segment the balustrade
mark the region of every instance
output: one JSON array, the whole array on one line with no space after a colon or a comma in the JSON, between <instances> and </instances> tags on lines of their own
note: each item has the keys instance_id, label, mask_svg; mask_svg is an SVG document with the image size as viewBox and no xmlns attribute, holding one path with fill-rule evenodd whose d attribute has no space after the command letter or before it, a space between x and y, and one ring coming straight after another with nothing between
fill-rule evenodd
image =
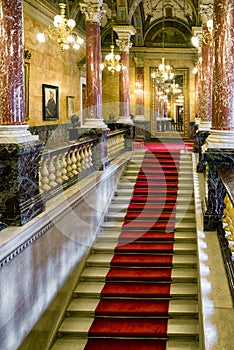
<instances>
[{"instance_id":1,"label":"balustrade","mask_svg":"<svg viewBox=\"0 0 234 350\"><path fill-rule=\"evenodd\" d=\"M58 187L73 181L72 180L93 169L92 148L95 145L96 139L90 139L92 140L87 140L77 143L68 144L62 147L43 151L39 167L39 184L40 192L44 193ZM125 130L111 131L107 138L107 154L109 159L113 159L119 153L125 149L125 142L124 140Z\"/></svg>"},{"instance_id":2,"label":"balustrade","mask_svg":"<svg viewBox=\"0 0 234 350\"><path fill-rule=\"evenodd\" d=\"M68 145L61 148L57 148L52 150L44 151L40 162L39 173L40 193L51 190L59 185L62 185L72 179L78 176L83 172L92 168L93 165L92 160L92 148L94 140L90 140L77 143L73 143L72 145Z\"/></svg>"},{"instance_id":3,"label":"balustrade","mask_svg":"<svg viewBox=\"0 0 234 350\"><path fill-rule=\"evenodd\" d=\"M107 138L107 155L109 159L113 159L116 155L125 149L125 141L124 137L125 135L125 131L123 130L119 130L121 131L115 131L110 133Z\"/></svg>"}]
</instances>

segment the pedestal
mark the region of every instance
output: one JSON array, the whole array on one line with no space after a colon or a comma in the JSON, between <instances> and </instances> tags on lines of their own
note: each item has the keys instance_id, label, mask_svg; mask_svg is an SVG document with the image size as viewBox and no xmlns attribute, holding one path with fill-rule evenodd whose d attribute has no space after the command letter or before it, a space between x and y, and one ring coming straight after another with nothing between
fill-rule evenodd
<instances>
[{"instance_id":1,"label":"pedestal","mask_svg":"<svg viewBox=\"0 0 234 350\"><path fill-rule=\"evenodd\" d=\"M26 143L22 142L17 144L11 143L7 144L0 143L0 159L7 168L7 172L0 177L0 211L2 215L2 222L12 226L21 226L29 221L44 210L44 205L39 192L39 175L38 168L40 157L40 153L44 145L39 141L31 141Z\"/></svg>"}]
</instances>

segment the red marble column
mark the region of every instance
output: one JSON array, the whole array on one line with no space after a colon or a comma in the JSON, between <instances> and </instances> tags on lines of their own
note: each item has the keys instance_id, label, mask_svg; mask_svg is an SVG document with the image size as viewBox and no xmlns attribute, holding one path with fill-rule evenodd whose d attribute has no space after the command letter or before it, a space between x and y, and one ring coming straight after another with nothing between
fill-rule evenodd
<instances>
[{"instance_id":1,"label":"red marble column","mask_svg":"<svg viewBox=\"0 0 234 350\"><path fill-rule=\"evenodd\" d=\"M136 119L144 119L144 67L142 66L137 66L136 69L136 74L135 72L136 80Z\"/></svg>"},{"instance_id":2,"label":"red marble column","mask_svg":"<svg viewBox=\"0 0 234 350\"><path fill-rule=\"evenodd\" d=\"M131 35L133 35L137 32L133 26L117 26L112 29L118 34L118 38L116 42L120 49L121 53L121 62L123 69L121 69L119 77L119 99L120 107L119 112L120 114L118 122L127 124L131 124L133 123L130 117L130 92L129 69L129 50L133 44L130 41Z\"/></svg>"},{"instance_id":3,"label":"red marble column","mask_svg":"<svg viewBox=\"0 0 234 350\"><path fill-rule=\"evenodd\" d=\"M25 114L24 91L24 55L23 32L23 19L22 0L1 0L0 18L1 34L0 57L1 62L0 77L0 125L16 125L25 124Z\"/></svg>"},{"instance_id":4,"label":"red marble column","mask_svg":"<svg viewBox=\"0 0 234 350\"><path fill-rule=\"evenodd\" d=\"M200 108L200 112L201 122L209 122L211 127L212 115L212 72L213 68L212 63L212 49L211 36L208 30L206 23L203 26L203 32L202 55L202 64L201 81L201 85Z\"/></svg>"},{"instance_id":5,"label":"red marble column","mask_svg":"<svg viewBox=\"0 0 234 350\"><path fill-rule=\"evenodd\" d=\"M196 113L198 118L202 117L201 116L201 84L202 66L202 59L200 49L198 52L198 70L196 80Z\"/></svg>"},{"instance_id":6,"label":"red marble column","mask_svg":"<svg viewBox=\"0 0 234 350\"><path fill-rule=\"evenodd\" d=\"M104 13L102 6L103 0L91 0L88 2L80 3L81 12L85 14L86 18L86 71L87 93L87 116L85 122L85 126L92 127L104 127L105 125L102 118L102 80L100 64L101 64L101 50L100 27L100 22L102 17Z\"/></svg>"},{"instance_id":7,"label":"red marble column","mask_svg":"<svg viewBox=\"0 0 234 350\"><path fill-rule=\"evenodd\" d=\"M119 113L120 111L120 116L127 117L130 115L130 94L129 83L130 85L129 78L129 52L125 51L121 51L121 63L125 68L126 69L121 69L119 76L119 90L120 108Z\"/></svg>"},{"instance_id":8,"label":"red marble column","mask_svg":"<svg viewBox=\"0 0 234 350\"><path fill-rule=\"evenodd\" d=\"M233 0L214 0L214 39L213 37L214 44L214 59L213 82L213 108L212 129L221 130L234 130L234 58L233 60L234 54L234 7Z\"/></svg>"},{"instance_id":9,"label":"red marble column","mask_svg":"<svg viewBox=\"0 0 234 350\"><path fill-rule=\"evenodd\" d=\"M87 91L88 118L94 119L102 117L102 85L100 64L101 62L101 56L100 33L100 24L96 22L92 22L86 21L86 55Z\"/></svg>"}]
</instances>

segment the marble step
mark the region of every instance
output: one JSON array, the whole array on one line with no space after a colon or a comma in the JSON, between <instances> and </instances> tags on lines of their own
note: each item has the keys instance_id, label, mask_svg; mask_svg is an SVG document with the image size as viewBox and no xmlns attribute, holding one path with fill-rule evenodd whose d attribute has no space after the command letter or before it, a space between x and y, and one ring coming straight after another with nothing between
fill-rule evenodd
<instances>
[{"instance_id":1,"label":"marble step","mask_svg":"<svg viewBox=\"0 0 234 350\"><path fill-rule=\"evenodd\" d=\"M54 345L51 350L84 350L87 340L86 338L85 338L84 338L62 337L64 338L57 339ZM166 350L199 350L201 349L198 341L191 339L187 340L183 339L177 340L169 339L166 346Z\"/></svg>"},{"instance_id":2,"label":"marble step","mask_svg":"<svg viewBox=\"0 0 234 350\"><path fill-rule=\"evenodd\" d=\"M87 317L95 317L95 311L99 302L99 298L74 298L71 302L66 311L68 317L74 316ZM193 299L189 300L188 299L184 300L173 300L173 299L169 301L169 306L168 313L169 317L198 317L198 301Z\"/></svg>"},{"instance_id":3,"label":"marble step","mask_svg":"<svg viewBox=\"0 0 234 350\"><path fill-rule=\"evenodd\" d=\"M113 196L111 200L111 204L129 204L131 200L132 196L132 194L126 195L119 195L117 194ZM181 195L177 197L176 201L177 205L180 205L186 207L191 204L194 205L194 195L191 195L184 197ZM150 195L148 199L150 200ZM161 197L164 199L164 198L162 195Z\"/></svg>"},{"instance_id":4,"label":"marble step","mask_svg":"<svg viewBox=\"0 0 234 350\"><path fill-rule=\"evenodd\" d=\"M126 213L122 212L108 212L105 216L104 220L107 221L122 221L122 223L125 219ZM176 212L176 222L184 220L194 221L195 219L195 214L193 213L181 213L177 211ZM160 213L154 213L153 210L150 216L149 214L149 219L156 220L160 215ZM144 211L143 212L142 216L143 218ZM148 221L147 220L147 219L144 220ZM140 216L141 218L141 215Z\"/></svg>"},{"instance_id":5,"label":"marble step","mask_svg":"<svg viewBox=\"0 0 234 350\"><path fill-rule=\"evenodd\" d=\"M132 196L133 194L133 187L131 188L118 188L118 186L115 192L115 196ZM191 188L186 188L184 189L182 188L177 191L177 196L184 196L185 198L188 197L192 197L194 196L193 192ZM152 195L156 195L149 191L148 196L149 198ZM164 191L162 191L162 195L163 197L164 193L166 190L166 186Z\"/></svg>"},{"instance_id":6,"label":"marble step","mask_svg":"<svg viewBox=\"0 0 234 350\"><path fill-rule=\"evenodd\" d=\"M97 254L92 254L88 259L86 263L87 267L110 267L110 263L113 257L113 254L109 253L105 254L101 253L95 253ZM194 255L186 255L182 254L184 255L174 255L172 261L173 268L174 267L195 267L196 269L197 263L197 257Z\"/></svg>"},{"instance_id":7,"label":"marble step","mask_svg":"<svg viewBox=\"0 0 234 350\"><path fill-rule=\"evenodd\" d=\"M192 230L193 233L196 228L196 223L194 219L193 221L187 220L182 220L182 221L178 219L175 224L175 229L178 230L184 231L185 230L187 231ZM122 227L123 223L123 221L119 221L115 220L116 221L105 221L102 223L101 228L102 230L107 229L114 229L114 230Z\"/></svg>"},{"instance_id":8,"label":"marble step","mask_svg":"<svg viewBox=\"0 0 234 350\"><path fill-rule=\"evenodd\" d=\"M117 229L115 230L106 230L100 231L96 239L96 242L107 241L115 242L117 244L119 236L121 232L121 229ZM174 241L178 243L187 242L187 243L196 242L197 240L196 232L184 232L179 231L174 233Z\"/></svg>"},{"instance_id":9,"label":"marble step","mask_svg":"<svg viewBox=\"0 0 234 350\"><path fill-rule=\"evenodd\" d=\"M104 286L105 282L91 281L82 281L84 282L79 282L79 283L74 291L74 297L77 298L89 297L90 298L97 298L101 296L101 292ZM197 299L197 295L198 291L196 283L182 283L180 282L176 283L176 282L171 284L170 289L170 297L172 298L176 298L180 299L183 298L187 298L191 299L192 298Z\"/></svg>"},{"instance_id":10,"label":"marble step","mask_svg":"<svg viewBox=\"0 0 234 350\"><path fill-rule=\"evenodd\" d=\"M196 283L197 281L197 269L195 268L186 268L182 267L184 268L173 268L172 271L171 278L172 282L177 283L175 282L186 283ZM106 267L86 267L81 274L80 279L82 281L96 281L103 282L106 280L106 276L110 268Z\"/></svg>"},{"instance_id":11,"label":"marble step","mask_svg":"<svg viewBox=\"0 0 234 350\"><path fill-rule=\"evenodd\" d=\"M116 246L116 242L114 241L103 240L96 242L92 247L92 252L95 253L111 253L113 254ZM173 249L174 254L196 254L197 252L197 247L196 243L191 242L187 243L183 242L182 243L178 242L179 243L175 242L173 248Z\"/></svg>"},{"instance_id":12,"label":"marble step","mask_svg":"<svg viewBox=\"0 0 234 350\"><path fill-rule=\"evenodd\" d=\"M64 338L57 339L54 345L51 350L84 350L87 340L86 338L76 338L62 337ZM171 339L167 341L166 350L200 350L199 342L195 340L190 339L188 340L183 339L177 340L179 339L173 340ZM97 350L99 349L94 349Z\"/></svg>"},{"instance_id":13,"label":"marble step","mask_svg":"<svg viewBox=\"0 0 234 350\"><path fill-rule=\"evenodd\" d=\"M127 188L134 188L136 180L137 179L131 181L127 179L121 179L118 184L117 187L118 189ZM193 189L193 180L185 177L186 178L183 178L179 179L178 183L178 187L183 186L185 188ZM157 186L157 182L156 179L154 183L156 187ZM151 179L149 178L145 181L149 181Z\"/></svg>"},{"instance_id":14,"label":"marble step","mask_svg":"<svg viewBox=\"0 0 234 350\"><path fill-rule=\"evenodd\" d=\"M111 203L108 208L108 212L127 212L128 204L126 203L121 204ZM176 212L191 212L195 213L195 205L193 204L189 204L187 208L185 208L184 204L177 204L176 207ZM163 204L162 207L163 209ZM152 212L153 214L153 209Z\"/></svg>"},{"instance_id":15,"label":"marble step","mask_svg":"<svg viewBox=\"0 0 234 350\"><path fill-rule=\"evenodd\" d=\"M199 324L197 319L193 318L182 317L180 318L172 318L168 319L167 335L170 339L170 337L175 337L192 338L195 340L199 335ZM75 337L87 337L90 327L93 321L93 317L83 317L75 316L73 317L69 317L65 318L59 330L59 337L65 336L69 335Z\"/></svg>"}]
</instances>

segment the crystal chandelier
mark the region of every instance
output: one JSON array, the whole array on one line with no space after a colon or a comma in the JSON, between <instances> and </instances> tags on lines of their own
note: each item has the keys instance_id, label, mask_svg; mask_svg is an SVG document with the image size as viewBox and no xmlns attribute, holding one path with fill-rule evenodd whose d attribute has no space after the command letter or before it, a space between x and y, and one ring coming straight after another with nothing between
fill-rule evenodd
<instances>
[{"instance_id":1,"label":"crystal chandelier","mask_svg":"<svg viewBox=\"0 0 234 350\"><path fill-rule=\"evenodd\" d=\"M103 70L105 68L113 74L116 72L120 72L121 69L126 69L120 62L120 55L115 55L114 50L114 45L110 45L111 51L110 53L105 56L104 61L101 65L101 69Z\"/></svg>"},{"instance_id":2,"label":"crystal chandelier","mask_svg":"<svg viewBox=\"0 0 234 350\"><path fill-rule=\"evenodd\" d=\"M173 74L172 69L170 65L166 65L165 63L165 59L163 56L162 61L162 62L160 65L159 63L158 70L159 75L165 83L166 80L172 80L174 77L174 72Z\"/></svg>"},{"instance_id":3,"label":"crystal chandelier","mask_svg":"<svg viewBox=\"0 0 234 350\"><path fill-rule=\"evenodd\" d=\"M75 33L74 30L76 23L74 19L70 18L71 19L66 19L65 14L66 8L66 4L59 2L60 13L54 17L53 26L49 25L48 29L41 33L36 36L41 43L45 42L45 34L47 34L51 39L56 41L60 46L62 52L72 47L72 48L77 50L81 47L79 46L85 41Z\"/></svg>"},{"instance_id":4,"label":"crystal chandelier","mask_svg":"<svg viewBox=\"0 0 234 350\"><path fill-rule=\"evenodd\" d=\"M164 49L164 38L165 34L164 19L164 2L163 0L162 7L162 50L163 56L161 59L161 65L160 63L157 69L155 73L154 71L151 75L152 78L157 78L160 83L164 83L168 80L172 80L174 77L174 73L172 68L169 64L165 64Z\"/></svg>"}]
</instances>

